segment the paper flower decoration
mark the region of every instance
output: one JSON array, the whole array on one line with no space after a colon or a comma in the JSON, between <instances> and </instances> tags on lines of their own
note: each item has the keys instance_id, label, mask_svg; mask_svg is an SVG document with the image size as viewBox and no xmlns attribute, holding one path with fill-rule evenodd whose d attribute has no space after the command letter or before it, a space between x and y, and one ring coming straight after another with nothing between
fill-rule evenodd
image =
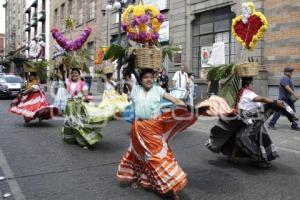
<instances>
[{"instance_id":1,"label":"paper flower decoration","mask_svg":"<svg viewBox=\"0 0 300 200\"><path fill-rule=\"evenodd\" d=\"M102 64L103 62L103 57L104 55L108 50L110 48L106 47L100 47L98 50L95 62L95 64Z\"/></svg>"},{"instance_id":2,"label":"paper flower decoration","mask_svg":"<svg viewBox=\"0 0 300 200\"><path fill-rule=\"evenodd\" d=\"M255 49L256 43L263 38L265 32L268 28L268 23L266 18L261 12L257 12L253 3L249 2L250 3L243 3L242 6L242 15L240 15L233 19L232 24L232 32L235 37L237 40L239 42L247 49L251 50Z\"/></svg>"},{"instance_id":3,"label":"paper flower decoration","mask_svg":"<svg viewBox=\"0 0 300 200\"><path fill-rule=\"evenodd\" d=\"M84 44L87 40L92 30L92 29L87 27L80 35L79 37L74 40L70 40L64 37L63 33L61 32L57 29L52 29L51 32L53 37L61 47L65 49L67 51L75 51L80 49Z\"/></svg>"},{"instance_id":4,"label":"paper flower decoration","mask_svg":"<svg viewBox=\"0 0 300 200\"><path fill-rule=\"evenodd\" d=\"M37 43L35 40L33 40L30 42L29 49L29 58L34 59L36 59L43 58L45 53L45 44L42 40Z\"/></svg>"},{"instance_id":5,"label":"paper flower decoration","mask_svg":"<svg viewBox=\"0 0 300 200\"><path fill-rule=\"evenodd\" d=\"M146 43L157 43L159 38L159 32L161 24L164 22L165 18L166 17L162 14L160 12L155 6L143 5L139 5L135 6L131 5L124 11L122 19L122 26L123 30L127 32L127 35L129 39L137 42L145 44Z\"/></svg>"}]
</instances>

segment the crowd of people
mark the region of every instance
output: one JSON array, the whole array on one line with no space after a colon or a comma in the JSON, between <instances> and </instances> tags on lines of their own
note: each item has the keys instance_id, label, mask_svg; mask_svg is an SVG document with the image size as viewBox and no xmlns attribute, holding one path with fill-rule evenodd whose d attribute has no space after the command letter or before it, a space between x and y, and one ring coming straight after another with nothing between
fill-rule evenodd
<instances>
[{"instance_id":1,"label":"crowd of people","mask_svg":"<svg viewBox=\"0 0 300 200\"><path fill-rule=\"evenodd\" d=\"M230 108L224 99L215 95L195 106L194 99L194 74L186 72L188 68L183 64L180 70L176 72L171 80L174 87L169 87L169 78L165 70L155 71L151 69L144 69L138 74L125 69L123 73L124 84L123 91L118 91L118 84L113 78L113 72L106 73L104 79L104 91L102 101L98 106L94 104L90 91L90 78L81 79L81 70L73 67L67 74L68 79L64 77L66 73L61 65L59 69L59 88L53 105L49 105L45 95L39 86L36 72L29 73L29 78L26 88L12 103L10 111L23 116L26 124L36 118L41 120L48 119L60 113L66 115L61 135L63 140L67 143L75 143L87 150L102 140L101 129L106 126L98 126L120 116L131 108L132 125L130 139L130 145L122 159L117 170L117 179L121 182L130 183L133 189L140 185L146 188L150 188L163 195L171 194L174 199L179 199L178 193L187 185L187 175L179 165L169 145L169 141L177 134L188 128L196 122L198 115L219 116L218 122L211 130L207 146L211 152L227 154L230 162L237 163L239 157L247 157L254 160L259 167L266 168L271 167L271 161L278 157L278 153L264 124L275 111L273 118L268 126L274 128L277 118L283 113L292 123L292 129L298 130L298 121L291 95L297 101L298 97L294 90L291 78L293 70L292 68L285 68L281 84L279 100L275 100L257 95L253 89L253 77L242 77L241 88L237 95L236 108ZM172 106L167 110L162 110L164 100L171 102Z\"/></svg>"}]
</instances>

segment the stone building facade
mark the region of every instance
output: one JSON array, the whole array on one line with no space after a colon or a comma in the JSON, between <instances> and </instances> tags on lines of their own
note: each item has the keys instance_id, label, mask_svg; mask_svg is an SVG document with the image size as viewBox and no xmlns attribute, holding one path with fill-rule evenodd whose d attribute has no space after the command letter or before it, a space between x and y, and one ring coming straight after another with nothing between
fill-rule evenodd
<instances>
[{"instance_id":1,"label":"stone building facade","mask_svg":"<svg viewBox=\"0 0 300 200\"><path fill-rule=\"evenodd\" d=\"M206 90L207 80L200 80L201 70L201 53L202 47L209 46L216 42L221 41L225 42L225 51L226 63L237 63L241 59L243 52L241 45L236 42L231 33L231 20L241 13L241 3L247 1L233 0L166 0L167 6L162 11L167 17L168 22L169 40L167 41L181 46L183 50L179 61L185 63L189 66L189 70L194 72L197 78L196 82L198 86L198 95L201 99L206 97ZM300 14L300 0L288 0L284 1L278 0L253 0L256 10L264 13L268 20L270 25L264 39L258 43L255 50L247 53L247 56L252 57L259 62L261 67L259 75L256 79L255 84L257 91L260 95L268 95L274 98L278 97L278 90L279 80L283 73L284 66L290 66L295 67L296 71L294 78L296 85L296 89L300 95L300 81L298 73L300 70L300 44L299 40L300 30L299 18ZM103 31L108 33L110 43L115 40L117 33L117 17L114 11L107 18L109 26L103 23L104 27ZM169 69L169 75L172 76L175 71L179 69L179 63L171 63ZM143 2L157 4L165 4L164 1L149 0Z\"/></svg>"},{"instance_id":2,"label":"stone building facade","mask_svg":"<svg viewBox=\"0 0 300 200\"><path fill-rule=\"evenodd\" d=\"M28 0L26 5L25 16L24 28L25 32L25 43L28 48L33 40L37 42L42 41L46 43L48 35L47 32L47 24L48 20L46 15L47 11L47 0ZM28 58L29 56L29 50L27 47L25 55L26 54ZM44 55L40 58L45 58L45 53Z\"/></svg>"},{"instance_id":3,"label":"stone building facade","mask_svg":"<svg viewBox=\"0 0 300 200\"><path fill-rule=\"evenodd\" d=\"M24 27L25 18L24 9L26 6L26 1L11 0L7 0L3 6L5 8L6 14L5 25L6 23L6 31L5 29L6 35L6 47L5 54L7 55L23 48L25 40Z\"/></svg>"},{"instance_id":4,"label":"stone building facade","mask_svg":"<svg viewBox=\"0 0 300 200\"><path fill-rule=\"evenodd\" d=\"M9 63L7 71L14 73L20 73L20 69L21 63L15 62L14 59L21 56L24 57L28 55L28 51L29 45L32 40L36 38L42 38L46 43L46 37L47 33L46 29L47 23L46 15L47 5L49 5L49 0L7 0L4 5L3 5L6 11L6 41L5 56Z\"/></svg>"},{"instance_id":5,"label":"stone building facade","mask_svg":"<svg viewBox=\"0 0 300 200\"><path fill-rule=\"evenodd\" d=\"M0 60L1 62L4 58L5 54L5 34L1 33L0 34Z\"/></svg>"}]
</instances>

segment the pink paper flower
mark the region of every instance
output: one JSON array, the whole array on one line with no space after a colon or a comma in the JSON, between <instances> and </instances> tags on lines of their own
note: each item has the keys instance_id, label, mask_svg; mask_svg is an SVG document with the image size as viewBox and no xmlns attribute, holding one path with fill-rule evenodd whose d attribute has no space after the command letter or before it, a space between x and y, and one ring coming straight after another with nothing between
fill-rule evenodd
<instances>
[{"instance_id":1,"label":"pink paper flower","mask_svg":"<svg viewBox=\"0 0 300 200\"><path fill-rule=\"evenodd\" d=\"M163 23L165 20L165 16L164 15L160 13L157 17L158 21L161 23Z\"/></svg>"},{"instance_id":2,"label":"pink paper flower","mask_svg":"<svg viewBox=\"0 0 300 200\"><path fill-rule=\"evenodd\" d=\"M62 33L57 29L55 28L51 30L53 38L56 40L59 45L67 51L75 51L80 49L84 44L87 40L89 36L91 33L92 29L88 27L80 34L80 36L74 40L70 40L64 37L63 33Z\"/></svg>"}]
</instances>

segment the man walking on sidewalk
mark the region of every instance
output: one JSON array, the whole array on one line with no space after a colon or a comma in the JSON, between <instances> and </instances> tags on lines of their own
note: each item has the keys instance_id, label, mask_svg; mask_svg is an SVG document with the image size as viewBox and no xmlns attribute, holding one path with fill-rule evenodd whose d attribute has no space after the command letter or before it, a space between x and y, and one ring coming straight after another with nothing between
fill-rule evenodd
<instances>
[{"instance_id":1,"label":"man walking on sidewalk","mask_svg":"<svg viewBox=\"0 0 300 200\"><path fill-rule=\"evenodd\" d=\"M294 69L290 67L286 67L284 70L284 75L281 80L280 82L279 91L279 100L283 100L285 102L295 111L295 104L294 104L299 98L299 96L295 93L293 81L292 83L292 76ZM269 123L269 128L272 129L276 129L275 126L275 125L277 121L280 117L282 113L278 111L274 113L273 117ZM300 128L295 120L292 120L288 119L291 121L292 125L291 124L291 129L296 130L300 130Z\"/></svg>"},{"instance_id":2,"label":"man walking on sidewalk","mask_svg":"<svg viewBox=\"0 0 300 200\"><path fill-rule=\"evenodd\" d=\"M187 72L186 74L187 68L188 67L184 64L182 64L181 67L181 69L175 73L172 79L173 85L175 89L181 93L180 97L176 97L183 100L186 101L188 97L189 93L189 80Z\"/></svg>"}]
</instances>

